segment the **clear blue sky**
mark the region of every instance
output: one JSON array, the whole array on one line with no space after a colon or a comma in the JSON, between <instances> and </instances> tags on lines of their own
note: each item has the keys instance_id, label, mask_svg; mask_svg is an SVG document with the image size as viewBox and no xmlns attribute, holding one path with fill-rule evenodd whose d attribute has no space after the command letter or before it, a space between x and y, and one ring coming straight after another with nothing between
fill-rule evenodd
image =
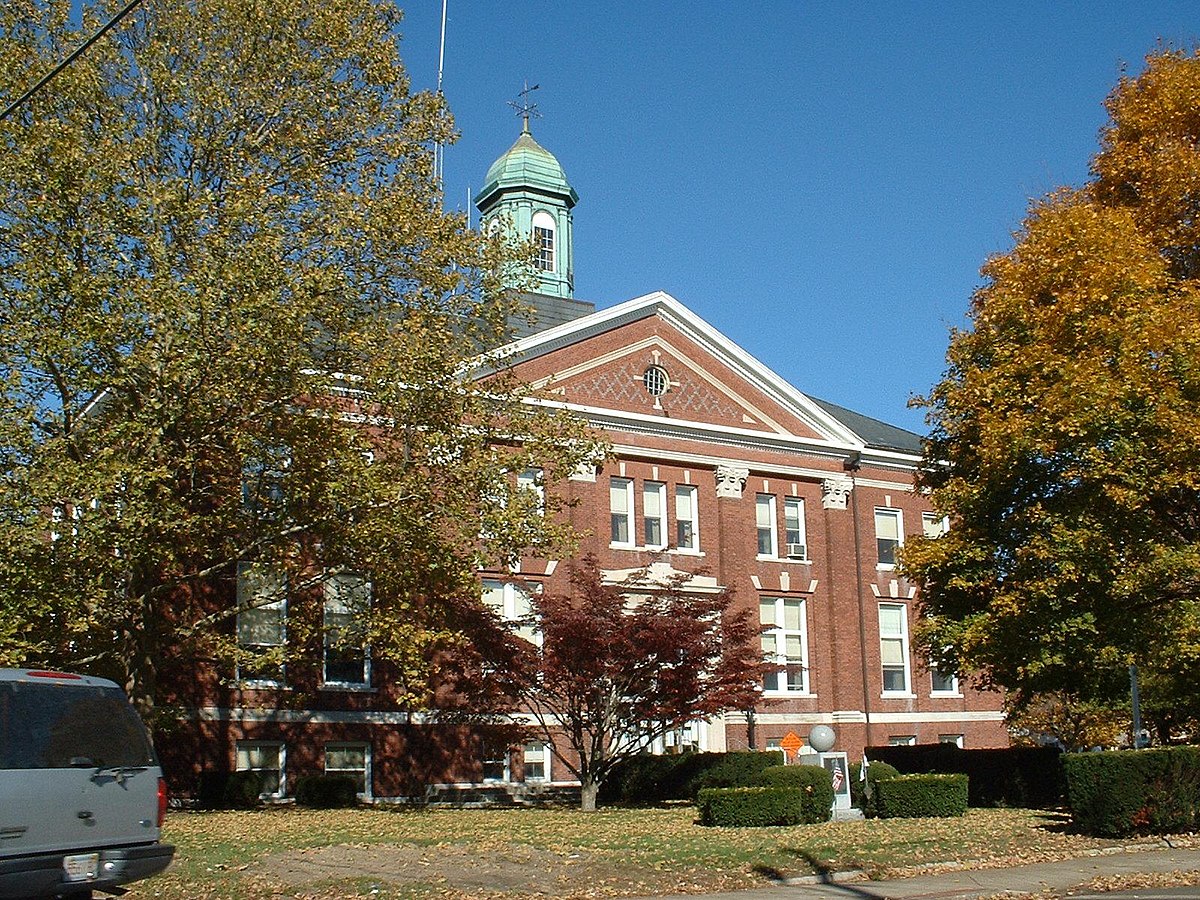
<instances>
[{"instance_id":1,"label":"clear blue sky","mask_svg":"<svg viewBox=\"0 0 1200 900\"><path fill-rule=\"evenodd\" d=\"M1031 198L1085 181L1105 114L1102 103L1124 70L1136 74L1159 41L1190 49L1200 36L1200 10L1194 2L996 3L970 2L582 2L450 0L443 87L463 137L444 156L447 206L466 209L468 188L477 193L489 164L515 141L521 124L507 105L528 79L543 117L531 125L536 140L556 155L581 198L575 210L575 295L604 307L659 289L670 293L800 390L904 427L923 432L923 414L905 405L941 377L949 328L961 326L984 259L1009 248ZM403 53L416 89L432 88L436 80L441 0L403 5Z\"/></svg>"}]
</instances>

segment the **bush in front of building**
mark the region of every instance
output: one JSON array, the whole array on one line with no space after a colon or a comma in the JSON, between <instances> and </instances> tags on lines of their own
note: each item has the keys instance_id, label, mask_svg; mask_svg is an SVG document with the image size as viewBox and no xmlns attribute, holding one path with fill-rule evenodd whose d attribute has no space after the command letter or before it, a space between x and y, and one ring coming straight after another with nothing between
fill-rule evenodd
<instances>
[{"instance_id":1,"label":"bush in front of building","mask_svg":"<svg viewBox=\"0 0 1200 900\"><path fill-rule=\"evenodd\" d=\"M878 817L885 818L957 817L965 814L968 807L968 776L960 774L916 774L880 780L875 785L875 803Z\"/></svg>"},{"instance_id":2,"label":"bush in front of building","mask_svg":"<svg viewBox=\"0 0 1200 900\"><path fill-rule=\"evenodd\" d=\"M982 749L963 749L951 743L869 747L866 752L873 768L877 759L889 763L904 774L966 774L969 779L969 804L974 807L1055 808L1061 806L1065 795L1065 783L1059 749L1054 747L1017 747Z\"/></svg>"},{"instance_id":3,"label":"bush in front of building","mask_svg":"<svg viewBox=\"0 0 1200 900\"><path fill-rule=\"evenodd\" d=\"M673 755L659 755L643 754L624 761L615 768L601 787L600 800L609 803L620 803L633 806L648 806L673 801L694 801L699 790L706 787L731 787L752 785L763 768L783 763L781 752L738 751L727 753L689 753Z\"/></svg>"},{"instance_id":4,"label":"bush in front of building","mask_svg":"<svg viewBox=\"0 0 1200 900\"><path fill-rule=\"evenodd\" d=\"M1062 761L1066 776L1068 804L1075 827L1086 834L1109 837L1139 834L1188 832L1200 829L1200 747L1182 746L1139 750L1111 751L1063 755Z\"/></svg>"},{"instance_id":5,"label":"bush in front of building","mask_svg":"<svg viewBox=\"0 0 1200 900\"><path fill-rule=\"evenodd\" d=\"M251 809L257 807L260 803L260 797L264 789L262 772L245 770L229 773L224 782L222 794L222 803L224 807L234 809Z\"/></svg>"},{"instance_id":6,"label":"bush in front of building","mask_svg":"<svg viewBox=\"0 0 1200 900\"><path fill-rule=\"evenodd\" d=\"M722 827L754 827L798 824L801 816L801 791L795 787L773 786L758 786L754 787L704 788L699 791L696 799L700 825Z\"/></svg>"},{"instance_id":7,"label":"bush in front of building","mask_svg":"<svg viewBox=\"0 0 1200 900\"><path fill-rule=\"evenodd\" d=\"M348 775L326 774L314 774L297 777L295 784L295 798L298 806L323 809L348 808L356 806L358 801L358 787L356 781Z\"/></svg>"},{"instance_id":8,"label":"bush in front of building","mask_svg":"<svg viewBox=\"0 0 1200 900\"><path fill-rule=\"evenodd\" d=\"M800 794L800 822L804 825L827 821L831 818L834 794L830 772L821 766L805 765L768 766L759 773L757 780L760 785L795 788Z\"/></svg>"},{"instance_id":9,"label":"bush in front of building","mask_svg":"<svg viewBox=\"0 0 1200 900\"><path fill-rule=\"evenodd\" d=\"M849 774L852 804L863 812L866 817L872 818L877 816L876 802L877 794L876 786L879 781L897 777L901 774L894 766L882 761L870 761L867 768L867 777L864 783L861 774L861 763L852 763L849 768Z\"/></svg>"}]
</instances>

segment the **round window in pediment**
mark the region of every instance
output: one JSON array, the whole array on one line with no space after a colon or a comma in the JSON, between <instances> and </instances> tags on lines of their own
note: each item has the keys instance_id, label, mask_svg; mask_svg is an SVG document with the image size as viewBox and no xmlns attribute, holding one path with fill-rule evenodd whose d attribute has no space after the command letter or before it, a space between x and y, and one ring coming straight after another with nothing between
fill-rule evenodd
<instances>
[{"instance_id":1,"label":"round window in pediment","mask_svg":"<svg viewBox=\"0 0 1200 900\"><path fill-rule=\"evenodd\" d=\"M661 397L666 393L669 387L669 378L667 372L661 366L651 365L644 371L643 380L645 388L652 397Z\"/></svg>"}]
</instances>

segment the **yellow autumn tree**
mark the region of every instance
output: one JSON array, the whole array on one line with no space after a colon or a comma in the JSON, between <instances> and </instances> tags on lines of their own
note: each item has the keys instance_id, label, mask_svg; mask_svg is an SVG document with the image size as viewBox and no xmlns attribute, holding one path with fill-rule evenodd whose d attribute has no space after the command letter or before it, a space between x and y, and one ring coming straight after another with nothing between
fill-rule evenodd
<instances>
[{"instance_id":1,"label":"yellow autumn tree","mask_svg":"<svg viewBox=\"0 0 1200 900\"><path fill-rule=\"evenodd\" d=\"M920 585L927 619L919 640L940 665L979 672L984 681L1011 690L1017 706L1038 695L1064 692L1080 701L1111 702L1128 695L1128 665L1140 666L1147 711L1160 738L1188 734L1200 719L1200 694L1191 675L1200 659L1200 224L1200 56L1165 50L1149 57L1143 74L1122 79L1106 103L1110 116L1089 184L1034 202L1012 251L989 260L970 308L971 328L951 334L947 373L924 400L931 429L922 481L953 525L945 536L906 543L902 566Z\"/></svg>"},{"instance_id":2,"label":"yellow autumn tree","mask_svg":"<svg viewBox=\"0 0 1200 900\"><path fill-rule=\"evenodd\" d=\"M501 373L477 384L472 360L503 341L509 310L497 280L504 249L467 228L463 215L445 212L432 165L433 146L453 138L453 125L440 97L411 90L399 52L401 12L386 0L177 0L146 3L0 124L0 664L79 668L117 678L147 710L158 701L160 672L278 666L319 640L320 618L288 617L287 637L250 657L238 643L235 621L281 599L270 590L249 591L233 604L238 579L275 587L290 599L318 596L329 573L355 572L372 590L351 592L355 625L341 637L362 646L394 676L402 701L427 702L429 662L483 615L474 574L483 554L492 559L565 538L553 524L554 488L592 448L571 424L521 401L527 389ZM99 26L116 6L63 0L10 0L0 10L0 99L5 106ZM518 490L514 472L535 464L544 469L545 497Z\"/></svg>"}]
</instances>

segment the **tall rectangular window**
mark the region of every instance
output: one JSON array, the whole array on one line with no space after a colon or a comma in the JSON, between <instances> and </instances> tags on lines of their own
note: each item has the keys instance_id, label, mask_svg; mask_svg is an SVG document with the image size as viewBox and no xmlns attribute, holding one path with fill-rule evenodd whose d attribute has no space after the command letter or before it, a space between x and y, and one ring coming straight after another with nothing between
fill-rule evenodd
<instances>
[{"instance_id":1,"label":"tall rectangular window","mask_svg":"<svg viewBox=\"0 0 1200 900\"><path fill-rule=\"evenodd\" d=\"M484 752L481 762L481 773L483 782L506 782L510 780L509 761L509 756L507 748L501 747L487 747Z\"/></svg>"},{"instance_id":2,"label":"tall rectangular window","mask_svg":"<svg viewBox=\"0 0 1200 900\"><path fill-rule=\"evenodd\" d=\"M530 741L524 745L523 762L524 781L529 782L540 782L549 780L550 774L549 764L550 760L549 749L546 743L542 741Z\"/></svg>"},{"instance_id":3,"label":"tall rectangular window","mask_svg":"<svg viewBox=\"0 0 1200 900\"><path fill-rule=\"evenodd\" d=\"M634 542L631 526L633 506L633 479L613 477L610 484L611 542L618 545L633 546Z\"/></svg>"},{"instance_id":4,"label":"tall rectangular window","mask_svg":"<svg viewBox=\"0 0 1200 900\"><path fill-rule=\"evenodd\" d=\"M535 645L540 645L542 637L533 606L530 592L523 585L486 578L482 584L482 599L484 604L492 609L513 633Z\"/></svg>"},{"instance_id":5,"label":"tall rectangular window","mask_svg":"<svg viewBox=\"0 0 1200 900\"><path fill-rule=\"evenodd\" d=\"M677 485L675 491L676 537L676 545L677 549L699 551L697 496L697 487L688 485Z\"/></svg>"},{"instance_id":6,"label":"tall rectangular window","mask_svg":"<svg viewBox=\"0 0 1200 900\"><path fill-rule=\"evenodd\" d=\"M278 798L285 795L285 746L279 742L259 742L237 741L235 747L235 767L237 771L252 771L258 773L261 797Z\"/></svg>"},{"instance_id":7,"label":"tall rectangular window","mask_svg":"<svg viewBox=\"0 0 1200 900\"><path fill-rule=\"evenodd\" d=\"M327 574L324 583L324 627L323 632L324 660L323 683L357 687L369 685L369 654L366 646L364 624L370 608L371 584L360 575L344 572Z\"/></svg>"},{"instance_id":8,"label":"tall rectangular window","mask_svg":"<svg viewBox=\"0 0 1200 900\"><path fill-rule=\"evenodd\" d=\"M756 494L756 513L757 551L759 556L777 557L777 535L775 498L772 494Z\"/></svg>"},{"instance_id":9,"label":"tall rectangular window","mask_svg":"<svg viewBox=\"0 0 1200 900\"><path fill-rule=\"evenodd\" d=\"M545 505L545 500L543 470L539 468L527 468L517 476L517 486L519 491L527 491L534 499L536 506L536 513L540 516L544 515Z\"/></svg>"},{"instance_id":10,"label":"tall rectangular window","mask_svg":"<svg viewBox=\"0 0 1200 900\"><path fill-rule=\"evenodd\" d=\"M883 603L879 607L880 648L884 694L908 694L910 682L906 605Z\"/></svg>"},{"instance_id":11,"label":"tall rectangular window","mask_svg":"<svg viewBox=\"0 0 1200 900\"><path fill-rule=\"evenodd\" d=\"M896 551L901 543L902 530L900 509L875 508L875 525L877 544L878 563L880 567L892 568L896 562Z\"/></svg>"},{"instance_id":12,"label":"tall rectangular window","mask_svg":"<svg viewBox=\"0 0 1200 900\"><path fill-rule=\"evenodd\" d=\"M360 743L326 743L325 748L325 773L329 775L338 775L348 777L355 781L357 795L361 798L370 798L370 777L369 766L370 760L369 745Z\"/></svg>"},{"instance_id":13,"label":"tall rectangular window","mask_svg":"<svg viewBox=\"0 0 1200 900\"><path fill-rule=\"evenodd\" d=\"M284 671L279 652L286 641L286 578L280 573L246 564L239 566L237 580L237 632L239 648L243 651L238 668L238 680L265 686L279 685L283 682Z\"/></svg>"},{"instance_id":14,"label":"tall rectangular window","mask_svg":"<svg viewBox=\"0 0 1200 900\"><path fill-rule=\"evenodd\" d=\"M804 501L800 498L789 497L784 500L784 512L786 557L793 559L804 560L808 558L806 542L806 531L804 511Z\"/></svg>"},{"instance_id":15,"label":"tall rectangular window","mask_svg":"<svg viewBox=\"0 0 1200 900\"><path fill-rule=\"evenodd\" d=\"M549 228L534 225L534 242L536 250L536 267L544 271L554 271L555 266L554 259L554 231Z\"/></svg>"},{"instance_id":16,"label":"tall rectangular window","mask_svg":"<svg viewBox=\"0 0 1200 900\"><path fill-rule=\"evenodd\" d=\"M661 548L665 546L666 523L666 485L660 482L647 481L644 485L643 494L643 511L645 546L652 548Z\"/></svg>"},{"instance_id":17,"label":"tall rectangular window","mask_svg":"<svg viewBox=\"0 0 1200 900\"><path fill-rule=\"evenodd\" d=\"M932 512L922 512L922 526L924 536L928 538L937 538L944 534L948 531L948 520Z\"/></svg>"},{"instance_id":18,"label":"tall rectangular window","mask_svg":"<svg viewBox=\"0 0 1200 900\"><path fill-rule=\"evenodd\" d=\"M797 598L778 598L762 597L760 601L760 622L765 627L760 639L765 660L781 667L782 671L768 673L764 680L764 690L776 692L808 693L807 666L807 631L804 599Z\"/></svg>"}]
</instances>

